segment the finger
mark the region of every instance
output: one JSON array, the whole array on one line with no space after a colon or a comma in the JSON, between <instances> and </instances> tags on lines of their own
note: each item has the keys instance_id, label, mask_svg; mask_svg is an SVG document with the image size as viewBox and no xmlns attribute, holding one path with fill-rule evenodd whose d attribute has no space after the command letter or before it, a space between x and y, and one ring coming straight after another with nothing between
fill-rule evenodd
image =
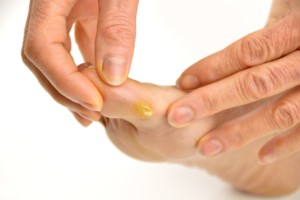
<instances>
[{"instance_id":1,"label":"finger","mask_svg":"<svg viewBox=\"0 0 300 200\"><path fill-rule=\"evenodd\" d=\"M70 4L60 3L53 1L35 1L32 5L32 11L34 14L31 18L28 27L27 37L24 46L24 54L43 74L60 93L64 96L75 102L79 103L85 107L94 110L101 110L102 102L100 94L90 81L80 73L79 73L75 64L71 56L65 47L67 39L68 39L66 27L66 17L71 8L76 1L68 1Z\"/></svg>"},{"instance_id":2,"label":"finger","mask_svg":"<svg viewBox=\"0 0 300 200\"><path fill-rule=\"evenodd\" d=\"M82 126L87 127L93 122L89 120L84 117L83 117L79 114L75 112L72 112L71 110L71 112L75 118Z\"/></svg>"},{"instance_id":3,"label":"finger","mask_svg":"<svg viewBox=\"0 0 300 200\"><path fill-rule=\"evenodd\" d=\"M67 102L69 103L63 103L69 110L75 112L86 119L90 121L100 121L98 120L102 117L101 116L100 112L92 111L78 104L76 104L72 102ZM67 99L65 99L65 101L70 101Z\"/></svg>"},{"instance_id":4,"label":"finger","mask_svg":"<svg viewBox=\"0 0 300 200\"><path fill-rule=\"evenodd\" d=\"M269 15L268 20L266 24L266 27L268 27L274 24L290 14L293 9L298 8L299 8L300 2L298 1L288 1L290 0L285 1L279 0L273 0L270 14Z\"/></svg>"},{"instance_id":5,"label":"finger","mask_svg":"<svg viewBox=\"0 0 300 200\"><path fill-rule=\"evenodd\" d=\"M230 77L195 90L178 100L171 106L168 118L170 124L176 127L180 127L189 124L192 120L196 120L219 112L231 108L251 103L277 94L300 84L300 68L297 66L300 61L300 51L296 51L280 59L261 65L258 67L242 71Z\"/></svg>"},{"instance_id":6,"label":"finger","mask_svg":"<svg viewBox=\"0 0 300 200\"><path fill-rule=\"evenodd\" d=\"M152 99L147 93L143 92L143 88L138 82L130 81L125 83L120 87L113 87L109 86L100 80L98 77L95 67L89 67L83 70L83 74L89 78L99 90L102 94L104 99L103 108L101 112L103 116L110 118L117 119L124 119L130 122L134 123L148 120L152 118L154 113L154 109L153 102L150 100Z\"/></svg>"},{"instance_id":7,"label":"finger","mask_svg":"<svg viewBox=\"0 0 300 200\"><path fill-rule=\"evenodd\" d=\"M289 7L290 8L291 7L290 3L286 3L286 2L279 0L273 0L272 3L271 10L268 19L266 23L266 27L268 27L274 24L285 17L290 11Z\"/></svg>"},{"instance_id":8,"label":"finger","mask_svg":"<svg viewBox=\"0 0 300 200\"><path fill-rule=\"evenodd\" d=\"M216 155L222 152L225 152L245 146L259 139L269 136L291 129L300 122L300 89L299 87L289 92L290 93L252 113L249 114L225 124L205 135L199 142L198 147L203 155L208 156Z\"/></svg>"},{"instance_id":9,"label":"finger","mask_svg":"<svg viewBox=\"0 0 300 200\"><path fill-rule=\"evenodd\" d=\"M83 20L76 23L75 30L75 35L76 41L85 61L95 65L95 42L97 26L97 19L92 19L94 20Z\"/></svg>"},{"instance_id":10,"label":"finger","mask_svg":"<svg viewBox=\"0 0 300 200\"><path fill-rule=\"evenodd\" d=\"M138 4L138 0L99 0L99 11L98 28L96 42L96 60L98 73L102 78L105 81L109 84L114 86L122 84L127 78L133 55L136 31L136 15Z\"/></svg>"},{"instance_id":11,"label":"finger","mask_svg":"<svg viewBox=\"0 0 300 200\"><path fill-rule=\"evenodd\" d=\"M201 60L193 65L184 72L183 73L177 82L178 86L182 89L193 89L206 84L214 82L229 76L239 71L259 65L268 62L275 60L296 50L299 48L299 32L300 27L298 23L300 19L299 16L294 15L290 15L273 26L253 33L237 41L223 50L216 53Z\"/></svg>"},{"instance_id":12,"label":"finger","mask_svg":"<svg viewBox=\"0 0 300 200\"><path fill-rule=\"evenodd\" d=\"M262 164L270 164L281 159L292 156L299 152L300 150L300 129L299 125L294 128L283 134L276 137L270 141L266 144L264 146L260 151L259 153L259 157L261 161Z\"/></svg>"},{"instance_id":13,"label":"finger","mask_svg":"<svg viewBox=\"0 0 300 200\"><path fill-rule=\"evenodd\" d=\"M90 121L97 121L101 118L101 114L98 112L90 110L86 108L81 105L74 102L61 95L52 85L43 75L26 57L23 53L22 56L24 62L37 78L39 82L55 101L63 106L64 106L73 111L80 113L86 117ZM86 63L79 66L80 69L90 65Z\"/></svg>"}]
</instances>

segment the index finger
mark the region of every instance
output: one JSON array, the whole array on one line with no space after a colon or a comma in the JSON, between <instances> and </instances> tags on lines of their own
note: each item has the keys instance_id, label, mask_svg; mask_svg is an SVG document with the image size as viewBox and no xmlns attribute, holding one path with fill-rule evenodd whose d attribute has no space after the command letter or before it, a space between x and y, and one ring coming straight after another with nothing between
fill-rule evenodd
<instances>
[{"instance_id":1,"label":"index finger","mask_svg":"<svg viewBox=\"0 0 300 200\"><path fill-rule=\"evenodd\" d=\"M222 79L242 70L275 60L292 52L299 48L299 30L300 28L299 23L300 19L299 16L294 14L282 20L273 26L253 33L235 42L226 48L212 55L205 58L194 64L185 71L183 73L180 77L177 83L181 89L194 89L202 85L205 85Z\"/></svg>"},{"instance_id":2,"label":"index finger","mask_svg":"<svg viewBox=\"0 0 300 200\"><path fill-rule=\"evenodd\" d=\"M90 109L96 110L100 110L102 105L102 99L100 94L94 85L83 75L79 72L70 54L66 49L67 31L67 23L66 19L71 9L76 2L76 0L70 1L67 3L55 0L51 1L39 1L31 2L32 6L31 16L25 40L24 48L24 52L30 60L43 74L59 92L71 100L80 104Z\"/></svg>"},{"instance_id":3,"label":"index finger","mask_svg":"<svg viewBox=\"0 0 300 200\"><path fill-rule=\"evenodd\" d=\"M273 96L293 87L299 85L300 70L297 66L300 59L300 51L296 51L280 59L237 73L229 77L195 90L176 101L169 109L168 118L170 124L176 127L184 126L188 124L193 120L197 120L210 115L235 107L247 104Z\"/></svg>"}]
</instances>

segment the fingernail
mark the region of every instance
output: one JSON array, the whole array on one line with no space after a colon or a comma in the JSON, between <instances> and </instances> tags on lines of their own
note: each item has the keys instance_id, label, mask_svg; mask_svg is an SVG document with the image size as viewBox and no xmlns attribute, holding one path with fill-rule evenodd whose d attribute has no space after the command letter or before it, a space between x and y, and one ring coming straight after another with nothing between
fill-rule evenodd
<instances>
[{"instance_id":1,"label":"fingernail","mask_svg":"<svg viewBox=\"0 0 300 200\"><path fill-rule=\"evenodd\" d=\"M101 115L100 113L95 113L93 114L88 117L90 121L98 122L102 116Z\"/></svg>"},{"instance_id":2,"label":"fingernail","mask_svg":"<svg viewBox=\"0 0 300 200\"><path fill-rule=\"evenodd\" d=\"M205 156L214 156L218 154L222 151L223 147L222 143L218 140L214 139L210 139L212 140L209 140L203 143L200 149L200 153Z\"/></svg>"},{"instance_id":3,"label":"fingernail","mask_svg":"<svg viewBox=\"0 0 300 200\"><path fill-rule=\"evenodd\" d=\"M270 153L262 157L261 162L262 160L262 164L270 164L277 160L277 156L273 153Z\"/></svg>"},{"instance_id":4,"label":"fingernail","mask_svg":"<svg viewBox=\"0 0 300 200\"><path fill-rule=\"evenodd\" d=\"M103 77L110 85L117 86L122 84L126 79L126 66L127 62L125 58L123 57L107 57L109 58L105 58L102 68Z\"/></svg>"},{"instance_id":5,"label":"fingernail","mask_svg":"<svg viewBox=\"0 0 300 200\"><path fill-rule=\"evenodd\" d=\"M101 109L100 105L94 105L87 103L81 103L82 106L90 110L95 111L96 111L100 112L102 108Z\"/></svg>"},{"instance_id":6,"label":"fingernail","mask_svg":"<svg viewBox=\"0 0 300 200\"><path fill-rule=\"evenodd\" d=\"M171 111L169 115L168 120L170 124L171 125L175 127L183 127L187 125L193 120L194 116L194 112L188 107L179 107Z\"/></svg>"},{"instance_id":7,"label":"fingernail","mask_svg":"<svg viewBox=\"0 0 300 200\"><path fill-rule=\"evenodd\" d=\"M200 84L200 82L198 78L196 76L192 75L186 75L182 77L178 80L177 85L178 86L183 89L193 89L197 88Z\"/></svg>"}]
</instances>

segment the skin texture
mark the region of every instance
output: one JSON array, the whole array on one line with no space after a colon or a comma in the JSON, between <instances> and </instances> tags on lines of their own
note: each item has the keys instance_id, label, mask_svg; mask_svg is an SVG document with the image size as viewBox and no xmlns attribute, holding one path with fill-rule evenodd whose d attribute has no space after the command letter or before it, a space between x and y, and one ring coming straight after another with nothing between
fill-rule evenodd
<instances>
[{"instance_id":1,"label":"skin texture","mask_svg":"<svg viewBox=\"0 0 300 200\"><path fill-rule=\"evenodd\" d=\"M144 119L146 120L151 118L153 115L153 109L151 105L152 104L150 104L146 101L139 100L139 101L134 102L132 106L133 111L137 118Z\"/></svg>"},{"instance_id":2,"label":"skin texture","mask_svg":"<svg viewBox=\"0 0 300 200\"><path fill-rule=\"evenodd\" d=\"M173 87L161 87L129 80L120 87L109 87L104 81L112 85L117 85L125 80L117 76L116 82L111 80L113 76L120 74L111 66L115 63L124 67L123 74L127 74L132 57L135 32L135 20L136 6L131 7L123 1L119 1L67 0L59 1L31 0L22 53L23 60L53 98L73 112L75 117L85 126L93 120L98 120L101 115L99 109L103 115L101 121L105 126L108 134L113 143L121 150L130 156L142 160L154 162L172 162L202 168L224 179L240 190L254 194L263 195L280 195L289 193L299 188L299 154L295 153L292 157L285 158L284 162L276 162L266 166L260 165L257 156L259 150L263 144L278 136L273 134L265 137L260 137L250 144L244 147L246 137L237 133L232 139L240 149L236 151L232 150L216 157L205 159L199 156L199 150L197 146L203 147L202 142L198 143L198 139L203 137L205 133L227 125L238 120L248 119L266 105L276 102L279 98L284 98L283 94L279 94L256 103L220 112L222 108L214 116L197 118L187 126L179 129L170 126L166 118L169 105L177 99L188 94ZM83 74L79 72L70 54L71 44L68 34L71 27L76 22L76 35L77 41L86 61L97 65L98 75L95 68L83 69L88 66L78 67L83 70ZM236 72L236 68L226 72L221 69L206 75L207 80L202 80L202 85L219 80ZM286 95L293 94L293 90L286 86ZM199 149L203 152L213 150L210 146ZM188 84L198 84L198 77ZM261 64L258 60L249 60L257 65ZM286 19L284 14L278 14L277 17ZM234 62L225 59L225 61L236 66ZM279 129L276 133L280 134L285 131ZM211 110L207 116L217 111ZM270 30L277 26L272 26L270 21ZM281 57L286 52L279 52ZM129 5L137 5L136 1ZM295 43L283 40L289 44ZM207 101L206 105L213 105ZM109 71L112 75L105 74ZM114 24L106 24L107 21ZM296 32L291 31L292 36ZM180 116L174 118L180 120ZM98 74L103 79L99 79ZM289 37L280 37L284 39Z\"/></svg>"},{"instance_id":3,"label":"skin texture","mask_svg":"<svg viewBox=\"0 0 300 200\"><path fill-rule=\"evenodd\" d=\"M69 33L73 25L75 25L76 39L80 49L83 52L84 60L93 64L98 64L98 72L105 82L114 85L120 85L126 80L132 58L135 39L135 25L138 2L138 0L50 0L31 0L25 29L22 53L22 57L24 62L37 78L40 83L51 96L58 102L70 110L82 125L87 126L93 121L97 121L102 116L99 112L102 107L102 99L101 95L90 81L79 72L70 52L72 46Z\"/></svg>"},{"instance_id":4,"label":"skin texture","mask_svg":"<svg viewBox=\"0 0 300 200\"><path fill-rule=\"evenodd\" d=\"M178 80L178 88L193 91L175 102L170 108L168 115L169 123L175 127L187 126L192 121L197 120L225 110L260 101L278 95L282 97L242 118L229 122L206 134L198 144L203 156L212 156L246 146L262 138L274 135L278 135L263 146L259 154L260 160L266 164L294 154L300 150L300 125L300 94L299 90L300 70L299 64L300 60L300 1L294 0L275 0L273 4L267 27L244 37L222 50L199 61L185 71ZM183 110L187 112L179 112Z\"/></svg>"},{"instance_id":5,"label":"skin texture","mask_svg":"<svg viewBox=\"0 0 300 200\"><path fill-rule=\"evenodd\" d=\"M103 97L103 117L101 121L105 127L108 135L111 140L121 151L134 158L145 161L154 162L168 162L186 165L204 169L217 176L225 180L240 190L253 194L270 196L283 195L291 192L297 189L300 183L299 164L300 154L296 154L292 157L285 159L284 162L277 162L266 166L259 164L257 154L262 144L271 139L272 137L263 138L252 144L235 151L230 152L211 158L205 158L201 157L197 148L197 141L207 132L221 125L237 118L245 117L253 110L271 102L281 97L279 96L257 103L232 109L194 122L183 128L178 129L169 125L166 117L168 106L176 99L187 94L173 86L164 87L146 83L140 83L133 80L129 80L120 87L111 87L99 80L97 73L94 67L90 67L83 70L83 74L95 85ZM137 101L147 102L152 107L153 113L148 119L140 118L131 107Z\"/></svg>"}]
</instances>

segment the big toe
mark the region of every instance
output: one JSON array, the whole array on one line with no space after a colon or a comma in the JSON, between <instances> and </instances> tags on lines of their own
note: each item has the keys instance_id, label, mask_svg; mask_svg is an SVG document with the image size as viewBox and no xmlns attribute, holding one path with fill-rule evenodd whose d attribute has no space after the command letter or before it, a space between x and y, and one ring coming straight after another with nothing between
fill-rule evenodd
<instances>
[{"instance_id":1,"label":"big toe","mask_svg":"<svg viewBox=\"0 0 300 200\"><path fill-rule=\"evenodd\" d=\"M101 93L103 98L103 108L101 112L105 117L112 118L116 118L123 119L132 123L135 124L139 123L145 126L153 126L164 123L166 124L166 116L167 110L170 104L174 101L180 97L184 95L184 93L174 87L167 87L157 86L152 84L142 83L129 79L121 86L115 87L110 86L104 83L99 77L94 67L89 67L82 71L93 83L98 89Z\"/></svg>"}]
</instances>

